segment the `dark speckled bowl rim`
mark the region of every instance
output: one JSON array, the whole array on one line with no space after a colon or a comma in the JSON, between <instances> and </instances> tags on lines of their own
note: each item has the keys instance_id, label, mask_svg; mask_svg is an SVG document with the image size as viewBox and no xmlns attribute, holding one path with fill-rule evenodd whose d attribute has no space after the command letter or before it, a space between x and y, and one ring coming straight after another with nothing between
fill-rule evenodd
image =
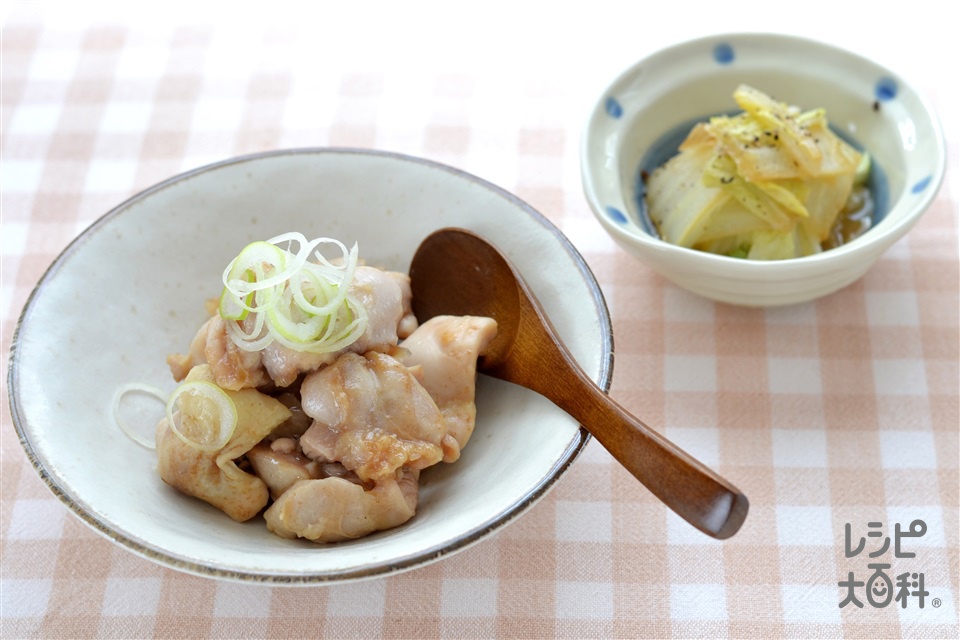
<instances>
[{"instance_id":1,"label":"dark speckled bowl rim","mask_svg":"<svg viewBox=\"0 0 960 640\"><path fill-rule=\"evenodd\" d=\"M80 499L69 494L36 453L30 439L29 418L22 413L18 372L20 331L29 319L35 300L47 281L58 272L88 239L113 219L130 210L132 206L156 193L192 177L230 165L252 162L278 156L336 154L370 156L414 163L445 171L488 190L513 204L555 237L571 257L591 292L601 331L601 359L598 386L606 392L611 384L614 359L613 331L608 309L600 287L585 260L570 241L554 224L528 204L509 192L483 179L461 170L435 161L390 151L339 147L306 147L274 150L238 156L199 167L176 175L136 194L104 214L83 231L61 252L44 273L26 301L13 335L8 366L8 392L11 416L22 447L31 463L52 493L87 525L105 537L139 555L169 568L204 577L261 584L300 586L336 583L377 577L417 568L467 548L519 517L545 495L579 455L591 438L583 427L545 478L520 501L487 525L465 533L448 543L411 555L352 569L321 574L297 573L271 573L267 571L245 571L196 562L166 551L146 541L116 530L107 522L98 518L82 504Z\"/></svg>"}]
</instances>

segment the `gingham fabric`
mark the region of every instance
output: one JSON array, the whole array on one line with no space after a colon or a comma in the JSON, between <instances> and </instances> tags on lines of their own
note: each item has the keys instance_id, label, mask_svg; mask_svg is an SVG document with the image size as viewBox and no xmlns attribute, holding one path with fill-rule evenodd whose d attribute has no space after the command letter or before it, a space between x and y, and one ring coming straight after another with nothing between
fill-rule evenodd
<instances>
[{"instance_id":1,"label":"gingham fabric","mask_svg":"<svg viewBox=\"0 0 960 640\"><path fill-rule=\"evenodd\" d=\"M332 9L299 4L41 3L9 3L2 8L2 347L5 371L15 324L33 286L56 255L92 221L132 194L181 171L240 154L285 147L350 146L398 151L454 165L514 192L556 223L580 250L599 281L613 317L616 359L611 393L619 402L739 486L752 503L741 533L726 542L712 541L680 521L593 442L544 500L499 533L441 562L395 576L336 586L273 588L192 577L143 560L87 528L50 493L17 442L4 389L2 420L2 567L0 627L2 638L179 637L435 638L742 637L957 638L959 593L958 342L957 83L949 61L960 58L943 4L913 1L901 11L869 15L844 3L800 3L789 21L772 23L768 2L729 11L714 5L708 19L695 19L697 5L590 2L582 6L400 3ZM675 288L612 244L590 213L579 186L579 138L591 103L620 70L659 47L711 32L784 30L852 48L900 70L931 98L945 127L949 154L947 179L926 217L858 282L810 304L761 311L716 304ZM898 575L924 574L925 607L907 583L907 605L872 606L866 596L875 562L883 562L898 594ZM925 535L899 540L911 557L895 557L896 527L906 534L915 520L923 520ZM851 572L862 608L843 602Z\"/></svg>"}]
</instances>

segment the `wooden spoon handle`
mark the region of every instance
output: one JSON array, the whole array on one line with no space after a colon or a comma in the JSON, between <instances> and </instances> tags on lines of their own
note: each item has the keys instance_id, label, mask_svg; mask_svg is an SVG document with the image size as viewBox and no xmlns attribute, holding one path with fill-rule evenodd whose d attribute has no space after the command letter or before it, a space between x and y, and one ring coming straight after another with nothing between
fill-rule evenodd
<instances>
[{"instance_id":1,"label":"wooden spoon handle","mask_svg":"<svg viewBox=\"0 0 960 640\"><path fill-rule=\"evenodd\" d=\"M746 517L749 504L746 496L730 483L625 410L605 393L589 378L559 339L539 306L526 300L530 313L521 314L519 336L508 359L485 366L483 359L480 364L485 373L520 384L543 395L578 421L629 471L666 505L699 530L718 539L728 538L738 531ZM519 357L519 349L534 349L534 354ZM532 321L539 315L541 322Z\"/></svg>"},{"instance_id":2,"label":"wooden spoon handle","mask_svg":"<svg viewBox=\"0 0 960 640\"><path fill-rule=\"evenodd\" d=\"M737 532L746 518L749 500L736 487L629 413L602 391L581 372L578 398L566 392L563 398L550 398L588 429L615 458L654 494L676 513L702 532L719 539L728 538Z\"/></svg>"},{"instance_id":3,"label":"wooden spoon handle","mask_svg":"<svg viewBox=\"0 0 960 640\"><path fill-rule=\"evenodd\" d=\"M492 316L498 323L498 335L478 361L478 371L528 388L550 399L592 433L611 454L671 509L704 533L720 539L736 534L746 516L749 502L739 490L616 404L586 375L563 344L535 296L506 257L486 241L465 229L446 229L433 234L423 241L411 264L414 310L421 321L439 314ZM460 268L451 271L450 264Z\"/></svg>"}]
</instances>

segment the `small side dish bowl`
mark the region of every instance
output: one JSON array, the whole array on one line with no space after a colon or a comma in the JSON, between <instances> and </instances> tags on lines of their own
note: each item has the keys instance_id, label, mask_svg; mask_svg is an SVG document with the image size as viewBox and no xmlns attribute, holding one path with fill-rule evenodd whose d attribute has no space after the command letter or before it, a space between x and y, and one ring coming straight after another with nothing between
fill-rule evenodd
<instances>
[{"instance_id":1,"label":"small side dish bowl","mask_svg":"<svg viewBox=\"0 0 960 640\"><path fill-rule=\"evenodd\" d=\"M945 144L940 124L928 101L895 73L859 55L822 43L790 36L766 34L727 34L693 40L657 52L630 67L605 90L590 113L581 148L581 170L585 195L598 221L621 247L680 287L718 301L747 306L771 306L805 302L839 290L860 278L874 262L918 221L935 197L945 171ZM812 256L778 261L755 261L712 254L670 244L660 239L645 210L643 172L649 173L672 156L694 123L719 114L738 111L731 94L741 82L803 109L824 108L834 131L871 155L873 166L870 187L876 207L872 228L848 243Z\"/></svg>"},{"instance_id":2,"label":"small side dish bowl","mask_svg":"<svg viewBox=\"0 0 960 640\"><path fill-rule=\"evenodd\" d=\"M573 419L533 392L482 375L477 382L477 426L459 461L427 468L420 477L420 502L415 516L404 525L352 541L329 544L283 539L269 532L261 517L239 524L215 508L172 489L158 477L156 454L123 435L112 414L114 391L130 383L148 384L169 393L177 386L165 364L166 354L185 350L205 318L204 301L220 294L222 269L246 244L292 230L358 244L360 256L372 265L406 272L416 248L430 232L446 226L465 227L487 238L510 256L547 308L553 323L586 372L605 390L609 387L613 357L610 319L598 285L581 256L551 222L509 193L470 174L429 161L385 152L338 149L299 149L240 157L176 176L124 202L87 229L56 259L33 292L21 316L11 351L9 385L11 414L27 455L51 490L89 526L133 552L171 568L209 577L276 584L316 584L380 576L424 565L473 544L516 518L545 494L581 451L589 436ZM159 402L151 419L149 406L137 410L146 417L138 422L149 439L164 410Z\"/></svg>"}]
</instances>

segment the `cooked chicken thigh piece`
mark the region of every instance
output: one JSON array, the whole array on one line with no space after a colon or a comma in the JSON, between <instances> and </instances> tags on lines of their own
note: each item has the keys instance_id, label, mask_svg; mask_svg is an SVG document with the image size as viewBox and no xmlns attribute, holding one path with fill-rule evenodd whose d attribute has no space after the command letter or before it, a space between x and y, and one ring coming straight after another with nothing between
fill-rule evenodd
<instances>
[{"instance_id":1,"label":"cooked chicken thigh piece","mask_svg":"<svg viewBox=\"0 0 960 640\"><path fill-rule=\"evenodd\" d=\"M237 390L262 386L270 381L261 363L261 353L241 350L228 335L226 323L219 315L214 315L204 323L192 341L188 354L172 354L168 356L167 361L175 380L181 382L192 368L200 364L209 364L217 385L226 390ZM244 329L253 329L252 320L249 316L245 322L251 324Z\"/></svg>"},{"instance_id":2,"label":"cooked chicken thigh piece","mask_svg":"<svg viewBox=\"0 0 960 640\"><path fill-rule=\"evenodd\" d=\"M262 364L260 352L251 352L240 349L227 334L226 321L216 314L207 323L208 327L206 345L204 350L206 361L210 366L217 383L221 388L233 390L263 386L270 381ZM252 330L254 319L248 316L244 323L244 330Z\"/></svg>"},{"instance_id":3,"label":"cooked chicken thigh piece","mask_svg":"<svg viewBox=\"0 0 960 640\"><path fill-rule=\"evenodd\" d=\"M397 335L400 340L407 338L418 326L418 321L412 310L412 293L410 276L404 273L393 271L384 271L388 276L395 280L401 291L401 297L403 313L397 327Z\"/></svg>"},{"instance_id":4,"label":"cooked chicken thigh piece","mask_svg":"<svg viewBox=\"0 0 960 640\"><path fill-rule=\"evenodd\" d=\"M324 477L323 469L320 462L309 458L300 451L292 438L281 438L270 443L263 441L254 446L246 455L254 472L267 486L273 499L277 498L299 480L308 479L318 479Z\"/></svg>"},{"instance_id":5,"label":"cooked chicken thigh piece","mask_svg":"<svg viewBox=\"0 0 960 640\"><path fill-rule=\"evenodd\" d=\"M210 319L199 328L191 342L188 353L184 354L176 353L172 353L168 355L166 360L173 377L176 382L182 382L193 367L206 363L205 347L206 345L208 327Z\"/></svg>"},{"instance_id":6,"label":"cooked chicken thigh piece","mask_svg":"<svg viewBox=\"0 0 960 640\"><path fill-rule=\"evenodd\" d=\"M365 490L362 486L341 478L333 477L315 480L300 480L284 493L264 513L268 529L281 537L288 538L302 537L318 542L334 542L361 537L375 531L396 527L408 521L415 513L418 500L418 483L419 471L403 467L393 474L381 478L371 490Z\"/></svg>"},{"instance_id":7,"label":"cooked chicken thigh piece","mask_svg":"<svg viewBox=\"0 0 960 640\"><path fill-rule=\"evenodd\" d=\"M238 391L226 391L237 409L237 425L227 444L219 451L202 451L187 444L171 430L165 417L157 426L156 439L159 473L165 482L182 492L205 501L220 509L236 521L252 519L267 504L269 496L267 486L260 478L242 471L234 462L269 434L273 429L291 416L289 409L275 399L251 388ZM215 381L209 365L193 367L185 379L190 382L198 380ZM189 416L198 422L203 420L202 415ZM182 418L177 411L175 419Z\"/></svg>"},{"instance_id":8,"label":"cooked chicken thigh piece","mask_svg":"<svg viewBox=\"0 0 960 640\"><path fill-rule=\"evenodd\" d=\"M191 368L203 363L211 364L218 385L225 389L236 390L264 385L272 380L279 387L289 386L303 373L314 371L335 361L339 354L347 351L362 354L372 350L387 353L394 352L399 340L408 336L418 325L411 309L411 293L409 276L402 273L382 270L366 266L357 266L350 292L367 310L368 326L359 339L348 347L338 352L321 354L295 351L275 341L257 353L240 350L227 335L226 321L215 314L199 330L192 341L188 354L169 354L167 361L175 380L182 381ZM244 330L252 331L255 315L251 314L244 322Z\"/></svg>"},{"instance_id":9,"label":"cooked chicken thigh piece","mask_svg":"<svg viewBox=\"0 0 960 640\"><path fill-rule=\"evenodd\" d=\"M403 338L416 328L416 319L411 310L412 294L409 276L399 272L387 271L367 266L357 266L350 293L361 302L368 312L369 322L367 329L358 341L351 346L350 350L361 354L371 350L385 352L397 345L399 338Z\"/></svg>"},{"instance_id":10,"label":"cooked chicken thigh piece","mask_svg":"<svg viewBox=\"0 0 960 640\"><path fill-rule=\"evenodd\" d=\"M301 436L300 444L306 454L315 459L340 462L365 481L391 476L395 470L404 465L420 470L444 459L445 450L457 442L446 434L444 420L436 404L410 371L393 357L370 351L364 357L350 352L342 355L335 363L306 377L301 386L303 412L314 419L314 424Z\"/></svg>"},{"instance_id":11,"label":"cooked chicken thigh piece","mask_svg":"<svg viewBox=\"0 0 960 640\"><path fill-rule=\"evenodd\" d=\"M311 425L313 421L310 417L303 412L300 402L299 393L299 386L291 387L279 394L274 396L291 411L291 417L275 429L268 438L270 441L280 438L289 438L298 439Z\"/></svg>"},{"instance_id":12,"label":"cooked chicken thigh piece","mask_svg":"<svg viewBox=\"0 0 960 640\"><path fill-rule=\"evenodd\" d=\"M262 350L262 362L273 381L282 388L294 382L300 374L314 371L335 361L341 353L348 352L363 354L369 351L392 353L396 348L399 338L406 336L416 327L416 320L411 311L411 298L409 277L403 273L385 271L367 266L358 266L349 293L364 306L368 315L368 326L357 341L341 351L321 354L295 351L277 342L272 343Z\"/></svg>"},{"instance_id":13,"label":"cooked chicken thigh piece","mask_svg":"<svg viewBox=\"0 0 960 640\"><path fill-rule=\"evenodd\" d=\"M474 429L476 412L475 398L476 365L478 359L497 334L497 324L492 318L468 316L437 316L424 323L400 345L407 353L402 356L403 363L411 367L420 367L422 383L439 408L446 423L446 432L454 437L459 445L456 456L469 439Z\"/></svg>"}]
</instances>

